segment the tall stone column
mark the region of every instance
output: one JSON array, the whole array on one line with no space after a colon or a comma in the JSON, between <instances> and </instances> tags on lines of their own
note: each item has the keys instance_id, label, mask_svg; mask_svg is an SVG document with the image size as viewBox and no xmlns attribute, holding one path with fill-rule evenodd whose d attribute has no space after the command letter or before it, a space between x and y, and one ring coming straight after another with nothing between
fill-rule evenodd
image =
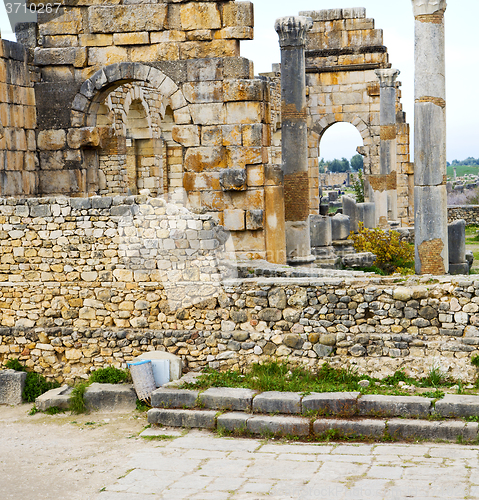
<instances>
[{"instance_id":1,"label":"tall stone column","mask_svg":"<svg viewBox=\"0 0 479 500\"><path fill-rule=\"evenodd\" d=\"M279 18L274 25L278 34L281 51L281 73L282 103L281 107L282 127L282 159L284 178L285 221L286 241L286 256L288 264L295 265L302 265L315 261L311 253L309 215L309 190L306 91L305 62L305 42L306 34L312 27L312 19L305 17L292 17Z\"/></svg>"},{"instance_id":2,"label":"tall stone column","mask_svg":"<svg viewBox=\"0 0 479 500\"><path fill-rule=\"evenodd\" d=\"M415 183L414 195L415 203L415 265L417 274L446 274L449 268L447 214L446 171L446 128L445 73L445 38L444 15L446 8L446 0L412 0L415 19L415 163L414 175Z\"/></svg>"},{"instance_id":3,"label":"tall stone column","mask_svg":"<svg viewBox=\"0 0 479 500\"><path fill-rule=\"evenodd\" d=\"M396 114L396 100L397 96L396 85L396 79L400 72L396 69L391 68L389 69L378 69L375 71L380 83L380 176L370 176L370 183L374 191L376 210L376 224L381 227L387 226L387 220L397 220L397 182L396 161L397 139Z\"/></svg>"}]
</instances>

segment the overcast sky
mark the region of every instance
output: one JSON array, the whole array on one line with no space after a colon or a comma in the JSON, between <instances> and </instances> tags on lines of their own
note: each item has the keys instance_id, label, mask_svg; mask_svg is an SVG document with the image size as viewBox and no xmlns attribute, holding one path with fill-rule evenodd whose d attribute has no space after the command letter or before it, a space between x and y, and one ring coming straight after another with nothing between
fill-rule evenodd
<instances>
[{"instance_id":1,"label":"overcast sky","mask_svg":"<svg viewBox=\"0 0 479 500\"><path fill-rule=\"evenodd\" d=\"M274 22L279 17L298 14L299 12L332 8L361 6L366 8L366 16L376 19L376 28L384 30L384 42L388 49L391 65L401 71L399 79L402 83L402 103L412 130L414 121L413 113L414 107L414 22L411 0L362 0L350 2L345 0L253 0L255 11L255 40L241 43L242 54L255 62L255 73L271 71L271 63L280 62L280 54L277 35L274 29ZM479 157L479 138L477 120L479 116L479 100L478 96L479 80L479 36L474 27L479 17L479 0L454 0L449 2L446 14L447 100L448 139L447 146L447 160L464 159L470 156ZM321 142L321 155L327 159L344 156L349 158L355 154L356 147L361 144L361 138L352 125L337 124L329 129ZM13 39L3 4L0 1L0 28L3 38Z\"/></svg>"}]
</instances>

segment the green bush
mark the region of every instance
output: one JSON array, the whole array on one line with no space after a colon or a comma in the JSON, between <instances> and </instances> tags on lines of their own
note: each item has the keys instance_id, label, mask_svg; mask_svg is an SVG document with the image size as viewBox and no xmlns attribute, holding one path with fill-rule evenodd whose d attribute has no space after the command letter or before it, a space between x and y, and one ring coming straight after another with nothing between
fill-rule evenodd
<instances>
[{"instance_id":1,"label":"green bush","mask_svg":"<svg viewBox=\"0 0 479 500\"><path fill-rule=\"evenodd\" d=\"M365 228L362 222L360 222L358 233L351 232L350 237L357 252L370 252L376 255L377 259L374 265L387 274L392 274L398 272L402 274L414 274L414 247L406 242L400 240L400 234L396 231L391 230L387 232L377 228L371 229Z\"/></svg>"},{"instance_id":2,"label":"green bush","mask_svg":"<svg viewBox=\"0 0 479 500\"><path fill-rule=\"evenodd\" d=\"M21 364L17 358L12 358L14 359L10 359L5 362L5 367L8 369L12 369L16 371L22 371L26 372L27 371L25 367Z\"/></svg>"},{"instance_id":3,"label":"green bush","mask_svg":"<svg viewBox=\"0 0 479 500\"><path fill-rule=\"evenodd\" d=\"M130 380L130 375L128 370L123 370L113 367L108 367L106 368L101 368L91 373L89 379L89 383L101 383L118 384L126 382Z\"/></svg>"}]
</instances>

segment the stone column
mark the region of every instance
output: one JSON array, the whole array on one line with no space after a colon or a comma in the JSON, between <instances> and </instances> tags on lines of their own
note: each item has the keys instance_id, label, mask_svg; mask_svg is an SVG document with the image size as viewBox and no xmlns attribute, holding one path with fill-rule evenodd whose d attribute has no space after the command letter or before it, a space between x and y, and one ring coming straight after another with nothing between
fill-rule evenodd
<instances>
[{"instance_id":1,"label":"stone column","mask_svg":"<svg viewBox=\"0 0 479 500\"><path fill-rule=\"evenodd\" d=\"M397 143L396 110L396 101L397 97L396 84L396 79L399 74L399 70L391 68L389 69L378 69L375 71L380 83L380 176L370 176L370 183L374 191L376 210L376 226L385 227L388 225L387 220L397 220L397 187L396 156Z\"/></svg>"},{"instance_id":2,"label":"stone column","mask_svg":"<svg viewBox=\"0 0 479 500\"><path fill-rule=\"evenodd\" d=\"M281 51L281 86L282 104L281 108L282 124L282 160L284 176L285 219L286 241L286 256L288 264L295 265L303 265L315 260L311 253L309 218L309 191L306 89L305 64L305 43L306 33L312 28L312 19L304 17L286 17L276 20L275 29L278 33Z\"/></svg>"},{"instance_id":3,"label":"stone column","mask_svg":"<svg viewBox=\"0 0 479 500\"><path fill-rule=\"evenodd\" d=\"M449 268L448 247L446 175L446 113L445 88L445 42L444 15L446 8L446 0L412 0L415 19L415 166L414 174L415 184L414 194L415 204L415 265L417 274L446 274Z\"/></svg>"}]
</instances>

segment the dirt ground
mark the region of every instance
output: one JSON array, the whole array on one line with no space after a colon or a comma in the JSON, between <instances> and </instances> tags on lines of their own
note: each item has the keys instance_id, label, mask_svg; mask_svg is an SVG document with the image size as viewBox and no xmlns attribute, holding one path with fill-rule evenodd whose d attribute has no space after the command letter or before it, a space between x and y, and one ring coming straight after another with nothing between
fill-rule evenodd
<instances>
[{"instance_id":1,"label":"dirt ground","mask_svg":"<svg viewBox=\"0 0 479 500\"><path fill-rule=\"evenodd\" d=\"M124 472L129 455L139 450L144 450L155 446L155 442L149 442L137 436L147 425L146 414L136 411L129 413L103 413L97 412L86 415L72 415L68 413L50 416L41 413L31 416L27 415L33 405L25 404L16 407L0 406L0 499L46 500L50 499L93 500L101 489L116 480Z\"/></svg>"}]
</instances>

